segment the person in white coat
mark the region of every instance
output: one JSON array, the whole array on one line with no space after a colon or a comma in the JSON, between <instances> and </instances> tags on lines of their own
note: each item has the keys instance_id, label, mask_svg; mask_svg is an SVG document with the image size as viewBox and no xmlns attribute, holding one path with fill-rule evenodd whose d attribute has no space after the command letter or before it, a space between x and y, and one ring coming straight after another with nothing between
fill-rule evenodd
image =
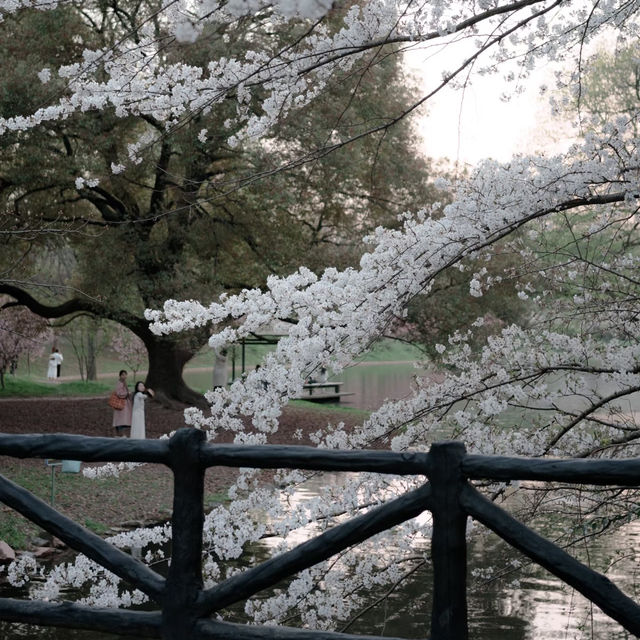
<instances>
[{"instance_id":1,"label":"person in white coat","mask_svg":"<svg viewBox=\"0 0 640 640\"><path fill-rule=\"evenodd\" d=\"M61 364L63 361L63 357L57 348L54 347L48 359L47 380L55 380L60 378Z\"/></svg>"},{"instance_id":2,"label":"person in white coat","mask_svg":"<svg viewBox=\"0 0 640 640\"><path fill-rule=\"evenodd\" d=\"M223 347L220 351L216 351L213 372L213 389L220 388L225 388L227 384L227 350Z\"/></svg>"},{"instance_id":3,"label":"person in white coat","mask_svg":"<svg viewBox=\"0 0 640 640\"><path fill-rule=\"evenodd\" d=\"M60 378L61 376L61 365L63 361L63 357L62 355L57 348L55 349L54 350L54 354L56 361L56 378Z\"/></svg>"},{"instance_id":4,"label":"person in white coat","mask_svg":"<svg viewBox=\"0 0 640 640\"><path fill-rule=\"evenodd\" d=\"M56 350L54 347L48 359L47 379L51 381L57 379L57 365Z\"/></svg>"},{"instance_id":5,"label":"person in white coat","mask_svg":"<svg viewBox=\"0 0 640 640\"><path fill-rule=\"evenodd\" d=\"M146 388L143 382L139 381L135 385L133 397L133 404L131 422L131 428L130 439L146 439L145 411L145 403L148 397L153 397L154 393L152 389Z\"/></svg>"}]
</instances>

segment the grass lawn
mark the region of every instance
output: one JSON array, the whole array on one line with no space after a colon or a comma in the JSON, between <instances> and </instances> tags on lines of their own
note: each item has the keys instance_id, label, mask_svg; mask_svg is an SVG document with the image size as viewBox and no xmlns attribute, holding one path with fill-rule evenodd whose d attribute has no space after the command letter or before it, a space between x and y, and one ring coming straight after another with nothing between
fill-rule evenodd
<instances>
[{"instance_id":1,"label":"grass lawn","mask_svg":"<svg viewBox=\"0 0 640 640\"><path fill-rule=\"evenodd\" d=\"M59 467L53 469L54 478L52 486L52 467L47 468L43 461L39 464L28 465L19 461L7 460L4 474L8 479L26 489L47 503L51 503L52 493L55 506L65 512L71 500L77 503L81 501L87 502L92 499L89 481L80 474L60 473ZM6 512L0 518L0 538L15 549L28 549L30 539L38 535L48 537L39 527L16 512L6 507ZM100 535L104 534L109 528L92 510L92 516L78 517L78 522L89 529ZM100 489L112 495L119 487L120 478L109 478L101 481ZM101 500L105 500L105 495L101 495Z\"/></svg>"},{"instance_id":2,"label":"grass lawn","mask_svg":"<svg viewBox=\"0 0 640 640\"><path fill-rule=\"evenodd\" d=\"M371 415L371 411L366 410L353 407L349 407L338 403L320 403L303 400L291 400L289 403L291 407L297 407L297 408L312 412L320 412L329 410L333 412L343 412L355 416L359 416L365 418Z\"/></svg>"},{"instance_id":3,"label":"grass lawn","mask_svg":"<svg viewBox=\"0 0 640 640\"><path fill-rule=\"evenodd\" d=\"M28 378L16 375L5 375L4 379L5 385L5 389L0 389L0 398L5 397L61 396L96 395L103 395L111 391L113 383L105 381L90 381L86 382L78 381L74 381L55 383L49 383L36 381Z\"/></svg>"}]
</instances>

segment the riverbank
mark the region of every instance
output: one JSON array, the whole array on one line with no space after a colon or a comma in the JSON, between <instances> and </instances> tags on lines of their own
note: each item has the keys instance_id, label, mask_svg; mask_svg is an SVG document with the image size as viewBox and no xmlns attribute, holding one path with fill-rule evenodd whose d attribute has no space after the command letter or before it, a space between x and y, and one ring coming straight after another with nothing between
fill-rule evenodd
<instances>
[{"instance_id":1,"label":"riverbank","mask_svg":"<svg viewBox=\"0 0 640 640\"><path fill-rule=\"evenodd\" d=\"M52 473L55 474L55 506L61 513L101 535L108 535L129 527L146 525L164 521L170 516L173 497L172 473L162 465L144 465L120 476L96 480L87 479L80 473L62 473L59 467L52 469L41 459L18 459L0 456L2 475L26 488L45 501L51 503ZM0 424L2 433L67 433L112 438L111 409L106 405L106 397L47 398L4 398L0 404ZM330 422L343 422L350 427L362 421L365 412L310 406L290 406L285 408L278 433L269 440L274 444L312 444L307 435ZM6 506L0 504L0 538L15 549L30 550L41 545L42 534L37 527ZM182 409L170 409L153 402L147 406L147 437L157 438L184 426ZM237 474L235 469L218 467L208 470L205 480L205 501L208 507L226 499L226 491ZM233 434L223 432L217 442L232 442Z\"/></svg>"}]
</instances>

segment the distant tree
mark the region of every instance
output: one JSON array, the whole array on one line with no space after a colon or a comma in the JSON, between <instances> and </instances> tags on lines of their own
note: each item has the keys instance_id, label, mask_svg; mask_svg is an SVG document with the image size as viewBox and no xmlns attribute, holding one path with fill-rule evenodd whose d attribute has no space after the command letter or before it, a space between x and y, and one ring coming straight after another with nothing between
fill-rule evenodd
<instances>
[{"instance_id":1,"label":"distant tree","mask_svg":"<svg viewBox=\"0 0 640 640\"><path fill-rule=\"evenodd\" d=\"M529 318L528 306L516 296L518 283L518 252L507 245L494 248L490 260L468 260L461 263L459 269L450 269L441 273L435 278L428 294L417 295L408 306L406 316L398 319L393 325L404 339L420 344L428 357L438 361L440 357L436 346L447 343L449 336L457 331L473 328L468 341L474 350L483 346L488 336L498 333L505 327L515 323L526 325ZM492 284L483 288L470 287L470 274Z\"/></svg>"},{"instance_id":2,"label":"distant tree","mask_svg":"<svg viewBox=\"0 0 640 640\"><path fill-rule=\"evenodd\" d=\"M583 131L596 129L608 122L615 123L618 118L626 119L634 134L638 135L636 119L632 116L640 107L640 59L636 46L623 41L615 45L614 50L600 48L585 61L580 78L579 85L569 92L570 99L567 104L559 113L563 115L578 113L579 123Z\"/></svg>"},{"instance_id":3,"label":"distant tree","mask_svg":"<svg viewBox=\"0 0 640 640\"><path fill-rule=\"evenodd\" d=\"M97 380L97 357L109 341L103 328L103 322L93 316L81 315L75 317L60 329L60 334L66 337L72 347L77 360L82 381Z\"/></svg>"},{"instance_id":4,"label":"distant tree","mask_svg":"<svg viewBox=\"0 0 640 640\"><path fill-rule=\"evenodd\" d=\"M0 297L0 388L5 389L4 376L7 371L14 372L18 365L19 358L26 353L32 356L40 355L49 339L51 331L48 324L44 319L22 307L12 306L12 302L7 297Z\"/></svg>"},{"instance_id":5,"label":"distant tree","mask_svg":"<svg viewBox=\"0 0 640 640\"><path fill-rule=\"evenodd\" d=\"M114 329L109 343L112 350L117 354L119 358L128 368L132 370L133 378L137 378L137 373L147 362L147 351L143 342L134 334L122 326L118 325Z\"/></svg>"}]
</instances>

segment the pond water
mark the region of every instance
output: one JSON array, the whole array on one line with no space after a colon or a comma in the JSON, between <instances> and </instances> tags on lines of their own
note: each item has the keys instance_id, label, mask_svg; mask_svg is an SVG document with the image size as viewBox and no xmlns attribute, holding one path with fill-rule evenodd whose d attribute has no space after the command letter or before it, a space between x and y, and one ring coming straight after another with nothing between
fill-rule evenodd
<instances>
[{"instance_id":1,"label":"pond water","mask_svg":"<svg viewBox=\"0 0 640 640\"><path fill-rule=\"evenodd\" d=\"M370 363L363 363L346 369L340 377L344 384L344 390L355 394L345 399L344 405L367 410L374 410L378 408L387 400L395 400L402 399L410 393L415 376L421 372L410 363L394 364L374 362Z\"/></svg>"},{"instance_id":2,"label":"pond water","mask_svg":"<svg viewBox=\"0 0 640 640\"><path fill-rule=\"evenodd\" d=\"M340 403L342 406L368 410L378 409L386 399L399 399L409 394L414 376L420 371L415 369L412 363L400 363L368 362L347 368L339 377L330 378L344 382L341 390L355 394L342 399ZM210 369L205 370L200 369L185 369L184 378L187 383L195 389L204 390L210 388L212 379L212 373Z\"/></svg>"},{"instance_id":3,"label":"pond water","mask_svg":"<svg viewBox=\"0 0 640 640\"><path fill-rule=\"evenodd\" d=\"M341 390L354 394L341 399L340 406L369 410L376 410L388 399L401 399L409 395L416 375L424 375L424 369L417 368L410 362L374 362L360 363L344 370L340 376L329 378L344 382ZM583 375L583 386L572 395L565 396L560 403L565 407L574 410L579 410L585 406L585 398L594 394L607 395L617 390L614 384L602 385L596 376ZM210 368L185 369L184 379L192 387L203 391L211 387L212 373ZM611 403L621 414L640 413L640 393L636 392ZM560 373L555 381L549 378L548 383L550 389L556 388L562 383ZM229 368L229 379L232 372Z\"/></svg>"},{"instance_id":4,"label":"pond water","mask_svg":"<svg viewBox=\"0 0 640 640\"><path fill-rule=\"evenodd\" d=\"M592 638L596 640L620 640L632 637L573 590L540 568L528 566L525 571L513 573L502 579L470 578L468 594L470 637L476 640L575 640L582 638ZM349 632L417 638L428 636L431 601L431 575L428 568L414 574L412 578L391 594L383 605L372 610L350 628ZM599 570L609 569L607 575L633 599L640 599L638 573L640 566L640 522L627 525L611 535L608 539L590 543L589 548L570 551L584 561L587 556L591 566ZM369 410L375 409L387 398L399 399L407 394L416 371L411 364L376 364L363 365L346 370L340 379L344 381L344 390L355 392L344 405ZM0 622L0 640L16 640L26 638L37 640L113 640L120 637L112 634L40 628ZM493 566L501 566L517 556L492 534L473 539L469 547L469 572ZM307 500L318 494L317 483L337 482L337 475L326 474L306 484L297 495L298 500ZM270 546L267 540L260 549L253 549L251 554L270 555ZM20 596L20 592L0 587L0 596ZM636 410L636 400L630 409Z\"/></svg>"},{"instance_id":5,"label":"pond water","mask_svg":"<svg viewBox=\"0 0 640 640\"><path fill-rule=\"evenodd\" d=\"M474 571L497 567L496 574L518 556L493 534L473 538L469 546L469 572L468 601L470 636L473 640L572 640L591 638L597 640L620 640L634 637L590 604L579 594L539 567L528 565L522 570L506 572L493 578L485 576L474 577ZM348 629L352 633L417 638L429 637L432 574L428 567L417 572L391 594L382 605L370 611ZM632 523L617 531L606 541L590 543L588 551L588 563L597 570L609 569L607 575L632 598L638 599L640 558L640 523ZM71 630L38 628L0 622L0 640L16 640L26 638L37 640L114 640L124 637L111 634ZM316 476L300 489L294 500L301 502L317 496L319 484L339 482L340 474L324 474ZM251 549L251 556L266 559L277 541L268 539ZM0 587L0 596L25 597L25 592ZM587 556L585 548L571 550L572 554L584 561ZM372 599L383 594L372 593Z\"/></svg>"},{"instance_id":6,"label":"pond water","mask_svg":"<svg viewBox=\"0 0 640 640\"><path fill-rule=\"evenodd\" d=\"M484 535L471 536L468 548L468 611L470 638L477 640L572 640L591 638L598 640L618 640L635 638L589 602L586 598L542 568L530 562L494 534L483 531ZM424 639L429 633L431 604L432 574L429 566L418 572L391 594L385 605L370 611L350 628L348 632ZM589 546L571 549L569 553L598 571L606 571L609 578L632 599L640 600L640 522L633 522L623 527L607 538L589 542ZM317 497L321 485L339 482L341 474L326 474L313 478L300 488L292 502L303 502ZM548 523L544 530L536 530L552 539L555 526ZM521 560L522 570L512 569L511 560ZM486 576L491 567L495 570L494 577ZM420 518L430 518L429 513L423 513ZM265 543L266 548L275 545L276 539L271 544Z\"/></svg>"}]
</instances>

